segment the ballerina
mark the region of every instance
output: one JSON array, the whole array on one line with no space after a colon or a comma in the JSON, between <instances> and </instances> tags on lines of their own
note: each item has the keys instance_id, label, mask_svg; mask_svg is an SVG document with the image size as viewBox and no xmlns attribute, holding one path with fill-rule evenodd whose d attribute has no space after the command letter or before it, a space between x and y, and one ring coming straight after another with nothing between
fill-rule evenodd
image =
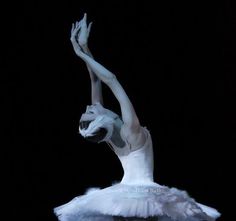
<instances>
[{"instance_id":1,"label":"ballerina","mask_svg":"<svg viewBox=\"0 0 236 221\"><path fill-rule=\"evenodd\" d=\"M92 104L87 107L85 112L81 117L79 127L79 132L85 139L95 142L106 142L112 149L119 159L123 168L124 174L120 183L111 186L103 189L93 188L88 190L84 195L76 197L69 202L61 206L54 208L54 212L60 221L96 221L135 220L139 221L143 220L168 221L196 221L205 220L212 221L218 218L221 214L215 209L198 203L184 191L160 185L154 182L153 175L154 162L153 161L153 149L151 136L149 131L141 125L134 108L128 96L115 75L100 64L94 59L88 47L88 39L92 23L87 24L87 16L85 13L83 19L72 25L71 36L71 41L76 55L84 61L87 66L91 81L91 96ZM121 117L112 111L104 108L102 94L102 82L106 84L110 89L119 103L121 111Z\"/></svg>"}]
</instances>

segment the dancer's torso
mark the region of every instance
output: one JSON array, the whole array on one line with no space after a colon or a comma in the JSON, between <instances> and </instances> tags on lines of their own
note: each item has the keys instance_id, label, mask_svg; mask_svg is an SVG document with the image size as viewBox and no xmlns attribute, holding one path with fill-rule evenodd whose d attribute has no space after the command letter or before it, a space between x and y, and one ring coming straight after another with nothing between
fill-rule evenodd
<instances>
[{"instance_id":1,"label":"dancer's torso","mask_svg":"<svg viewBox=\"0 0 236 221\"><path fill-rule=\"evenodd\" d=\"M146 136L146 140L144 144L140 147L134 147L121 135L121 136L125 143L125 146L121 148L122 147L117 147L114 143L110 142L109 143L118 157L121 162L124 171L124 175L122 179L121 183L130 184L149 184L153 183L153 150L151 137L149 132L146 128L142 127L142 129L144 132Z\"/></svg>"}]
</instances>

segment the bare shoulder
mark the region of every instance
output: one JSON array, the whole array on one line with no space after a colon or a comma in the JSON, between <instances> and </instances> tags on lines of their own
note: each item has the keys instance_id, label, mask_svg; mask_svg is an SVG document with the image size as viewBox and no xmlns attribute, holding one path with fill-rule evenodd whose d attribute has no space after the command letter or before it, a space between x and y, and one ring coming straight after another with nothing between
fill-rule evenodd
<instances>
[{"instance_id":1,"label":"bare shoulder","mask_svg":"<svg viewBox=\"0 0 236 221\"><path fill-rule=\"evenodd\" d=\"M140 126L137 128L133 128L133 129L125 125L122 125L120 133L121 133L121 137L133 147L135 148L143 146L147 138L144 128Z\"/></svg>"}]
</instances>

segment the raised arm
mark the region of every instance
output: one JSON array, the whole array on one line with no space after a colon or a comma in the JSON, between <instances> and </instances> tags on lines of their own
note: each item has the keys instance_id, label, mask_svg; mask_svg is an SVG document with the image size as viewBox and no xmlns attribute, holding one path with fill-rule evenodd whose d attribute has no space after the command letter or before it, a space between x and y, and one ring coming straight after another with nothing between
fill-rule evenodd
<instances>
[{"instance_id":1,"label":"raised arm","mask_svg":"<svg viewBox=\"0 0 236 221\"><path fill-rule=\"evenodd\" d=\"M136 133L137 135L140 131L140 124L138 118L136 114L133 106L129 98L121 85L114 74L108 70L107 69L85 53L83 51L79 44L78 44L76 40L76 36L78 35L79 29L76 25L72 29L71 41L74 48L76 54L87 64L94 74L110 88L114 95L117 99L120 105L122 115L122 119L124 123L124 127L128 129L131 133Z\"/></svg>"},{"instance_id":2,"label":"raised arm","mask_svg":"<svg viewBox=\"0 0 236 221\"><path fill-rule=\"evenodd\" d=\"M88 40L91 28L92 23L91 21L87 27L87 15L85 12L83 19L80 20L80 22L76 22L75 27L74 24L73 24L71 33L75 28L79 29L78 32L79 33L75 36L76 40L81 48L82 48L83 52L89 56L89 57L93 58L92 54L89 49L88 44ZM101 81L93 72L89 66L89 65L86 64L90 76L91 84L91 100L92 104L99 103L103 104L102 87Z\"/></svg>"}]
</instances>

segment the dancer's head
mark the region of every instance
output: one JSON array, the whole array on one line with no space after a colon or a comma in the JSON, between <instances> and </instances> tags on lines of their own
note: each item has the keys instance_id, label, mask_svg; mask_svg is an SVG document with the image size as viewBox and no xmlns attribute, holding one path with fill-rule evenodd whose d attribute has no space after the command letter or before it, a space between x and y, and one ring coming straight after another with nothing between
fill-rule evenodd
<instances>
[{"instance_id":1,"label":"dancer's head","mask_svg":"<svg viewBox=\"0 0 236 221\"><path fill-rule=\"evenodd\" d=\"M111 138L113 131L115 122L119 117L118 115L113 112L109 110L104 108L100 103L98 103L88 106L87 105L86 111L81 117L79 127L79 131L82 136L88 140L94 142L100 142L109 140Z\"/></svg>"}]
</instances>

